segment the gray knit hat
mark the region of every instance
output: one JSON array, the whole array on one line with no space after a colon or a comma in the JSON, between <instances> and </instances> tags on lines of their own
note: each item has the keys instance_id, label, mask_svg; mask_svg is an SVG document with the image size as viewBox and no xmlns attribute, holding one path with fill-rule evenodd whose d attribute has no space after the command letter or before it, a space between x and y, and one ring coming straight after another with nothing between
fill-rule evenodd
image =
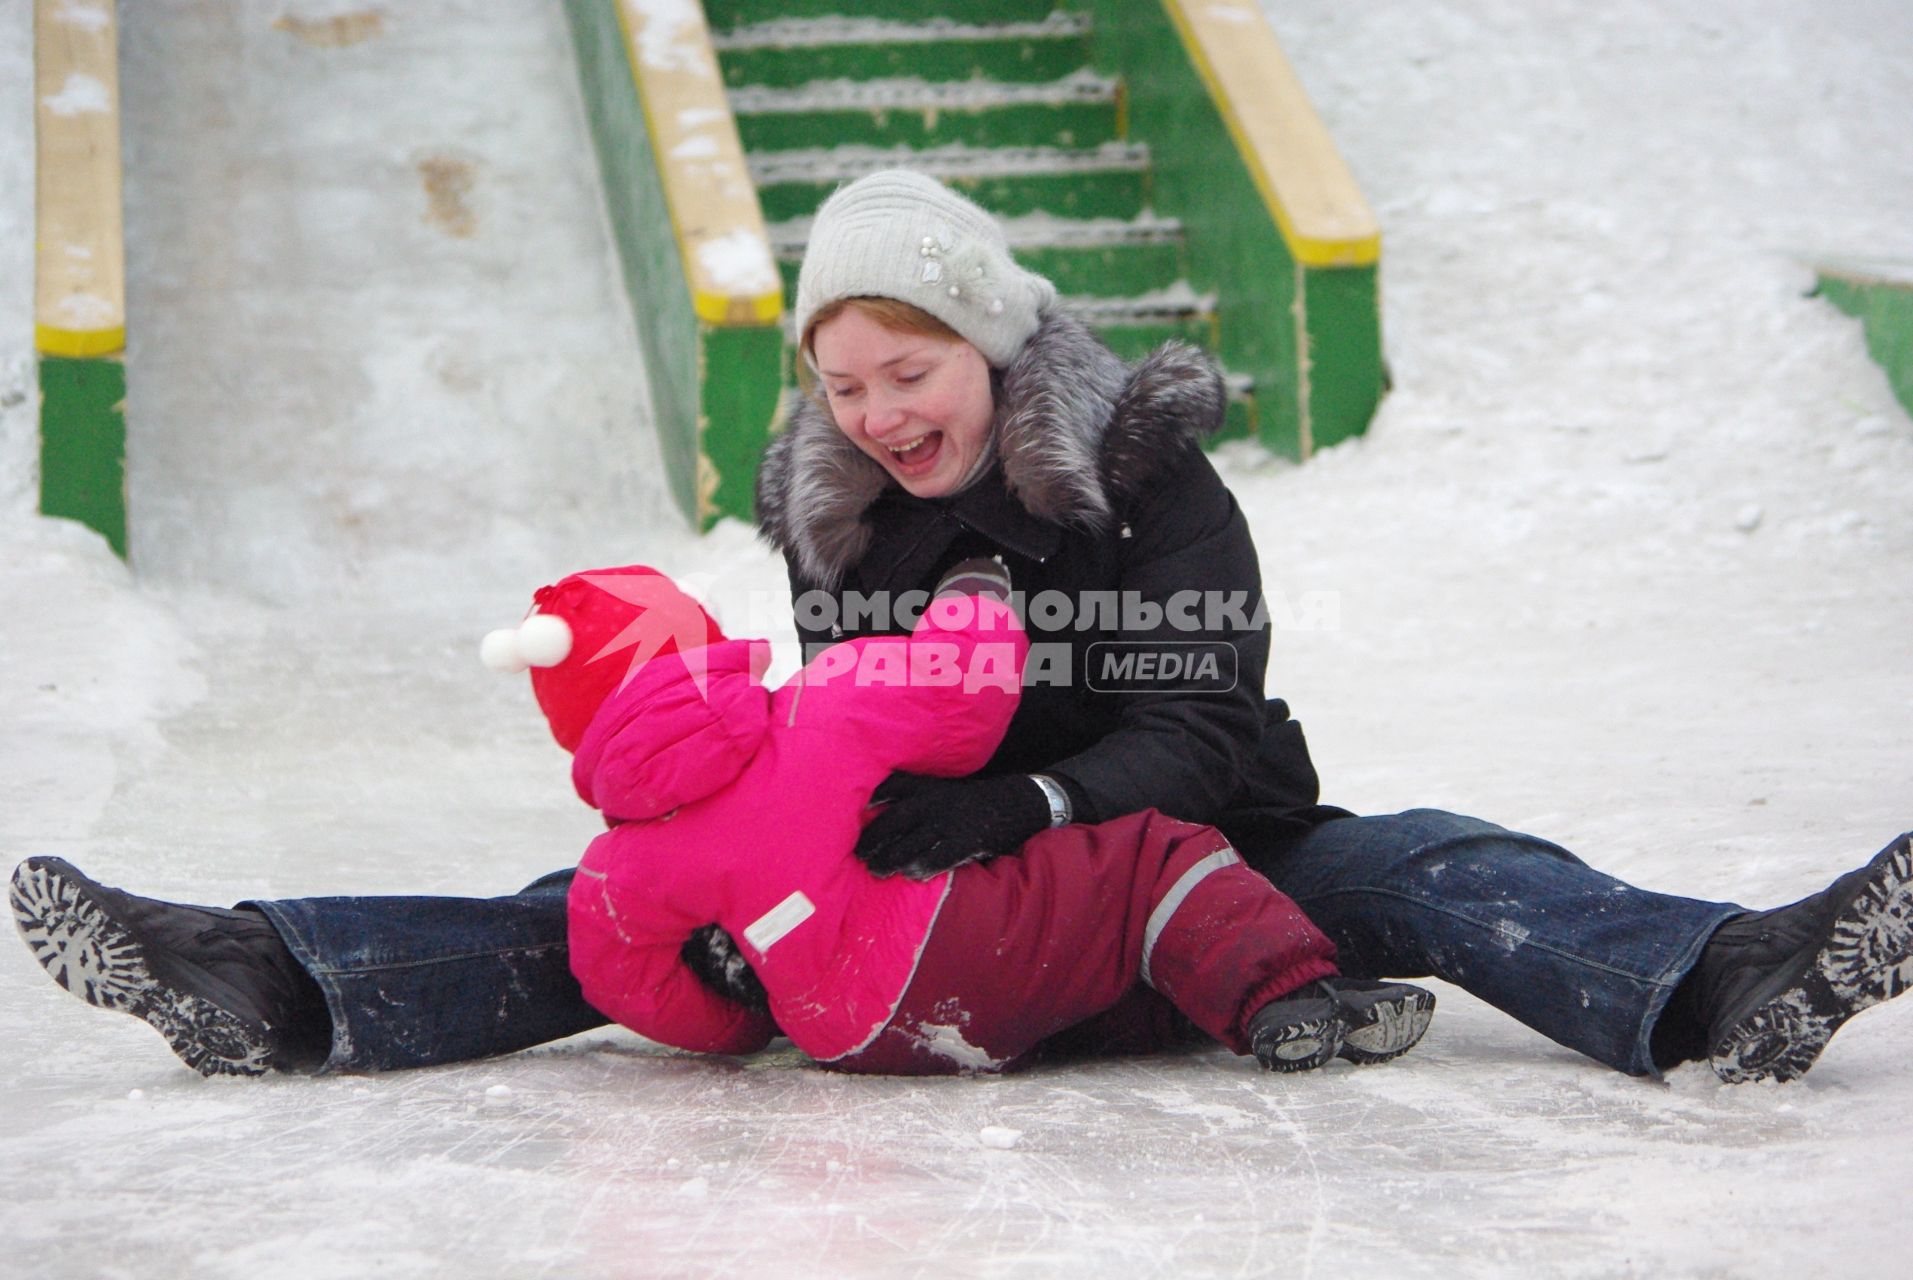
<instances>
[{"instance_id":1,"label":"gray knit hat","mask_svg":"<svg viewBox=\"0 0 1913 1280\"><path fill-rule=\"evenodd\" d=\"M932 178L905 169L871 173L843 187L826 200L815 217L797 285L795 323L800 341L816 311L837 300L860 296L884 297L912 304L942 320L999 368L1008 365L1038 327L1040 315L1057 296L1052 282L1014 263L1001 226L989 213Z\"/></svg>"}]
</instances>

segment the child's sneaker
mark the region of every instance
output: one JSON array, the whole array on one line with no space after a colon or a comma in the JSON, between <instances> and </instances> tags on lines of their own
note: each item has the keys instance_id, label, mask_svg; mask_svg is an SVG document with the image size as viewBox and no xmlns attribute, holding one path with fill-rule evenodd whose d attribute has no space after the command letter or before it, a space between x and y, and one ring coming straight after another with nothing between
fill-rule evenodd
<instances>
[{"instance_id":1,"label":"child's sneaker","mask_svg":"<svg viewBox=\"0 0 1913 1280\"><path fill-rule=\"evenodd\" d=\"M1409 984L1336 977L1311 982L1288 996L1270 1003L1253 1016L1247 1029L1255 1057L1270 1070L1292 1072L1318 1068L1337 1056L1360 1065L1384 1062L1408 1052L1422 1038L1430 1022L1435 1003L1434 993Z\"/></svg>"}]
</instances>

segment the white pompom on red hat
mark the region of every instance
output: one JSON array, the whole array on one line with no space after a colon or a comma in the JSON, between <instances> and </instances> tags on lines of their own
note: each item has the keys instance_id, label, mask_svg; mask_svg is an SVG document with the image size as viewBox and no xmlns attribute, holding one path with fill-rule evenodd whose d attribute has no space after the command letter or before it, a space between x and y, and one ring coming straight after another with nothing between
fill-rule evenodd
<instances>
[{"instance_id":1,"label":"white pompom on red hat","mask_svg":"<svg viewBox=\"0 0 1913 1280\"><path fill-rule=\"evenodd\" d=\"M506 674L531 670L534 692L558 743L573 752L598 709L646 659L725 639L722 632L700 605L666 576L645 566L627 566L577 573L535 592L532 610L517 628L493 631L483 639L479 654L487 667Z\"/></svg>"}]
</instances>

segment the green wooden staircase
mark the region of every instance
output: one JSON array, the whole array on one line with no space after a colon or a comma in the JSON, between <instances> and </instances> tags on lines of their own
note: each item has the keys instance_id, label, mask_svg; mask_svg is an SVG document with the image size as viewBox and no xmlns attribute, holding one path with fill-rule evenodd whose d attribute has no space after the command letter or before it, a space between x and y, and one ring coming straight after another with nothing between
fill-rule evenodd
<instances>
[{"instance_id":1,"label":"green wooden staircase","mask_svg":"<svg viewBox=\"0 0 1913 1280\"><path fill-rule=\"evenodd\" d=\"M1296 160L1266 139L1268 117L1301 114L1299 152L1333 150L1296 85L1288 103L1259 98L1289 73L1258 9L1210 0L930 0L907 7L878 0L705 0L708 39L773 260L790 299L816 207L840 184L877 169L908 166L946 181L1001 217L1017 257L1055 282L1064 304L1095 326L1115 351L1133 358L1174 337L1214 351L1229 374L1228 436L1251 437L1294 459L1364 428L1383 385L1375 288L1378 237L1363 205L1352 225L1310 239L1310 187L1282 174ZM780 370L700 367L699 378L776 377L787 384L794 366L787 332ZM1261 62L1235 68L1245 21L1267 42ZM769 433L777 424L700 421L700 433ZM693 518L749 513L705 504ZM636 5L623 0L627 38ZM649 53L631 58L642 81ZM664 112L651 105L653 135ZM594 0L569 0L574 15Z\"/></svg>"},{"instance_id":2,"label":"green wooden staircase","mask_svg":"<svg viewBox=\"0 0 1913 1280\"><path fill-rule=\"evenodd\" d=\"M788 297L792 298L813 212L837 186L878 168L909 167L940 178L1001 217L1018 260L1054 281L1067 306L1094 324L1115 351L1135 358L1172 336L1212 348L1218 344L1215 297L1191 287L1186 232L1180 220L1152 212L1150 148L1124 139L1123 82L1094 69L1092 15L1054 9L1049 0L940 0L909 22L890 19L899 5L848 1L707 0L714 43ZM1232 376L1231 435L1253 432L1253 377Z\"/></svg>"}]
</instances>

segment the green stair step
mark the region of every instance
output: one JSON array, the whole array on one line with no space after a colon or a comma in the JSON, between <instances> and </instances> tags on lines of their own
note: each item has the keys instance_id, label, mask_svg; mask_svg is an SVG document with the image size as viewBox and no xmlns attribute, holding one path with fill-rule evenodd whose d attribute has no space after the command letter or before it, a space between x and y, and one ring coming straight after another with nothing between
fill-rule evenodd
<instances>
[{"instance_id":1,"label":"green stair step","mask_svg":"<svg viewBox=\"0 0 1913 1280\"><path fill-rule=\"evenodd\" d=\"M923 150L908 148L839 147L756 153L746 158L768 221L778 222L810 215L836 187L872 171L907 166L941 179L991 211L1006 217L1038 212L1074 217L1132 218L1143 212L1148 184L1148 151L1142 146L1118 141L1085 150L1046 147L982 148L958 144Z\"/></svg>"},{"instance_id":2,"label":"green stair step","mask_svg":"<svg viewBox=\"0 0 1913 1280\"><path fill-rule=\"evenodd\" d=\"M1183 282L1141 297L1064 296L1061 304L1093 327L1116 354L1131 361L1146 355L1162 343L1175 338L1212 351L1216 344L1216 322L1212 298L1197 295Z\"/></svg>"},{"instance_id":3,"label":"green stair step","mask_svg":"<svg viewBox=\"0 0 1913 1280\"><path fill-rule=\"evenodd\" d=\"M714 33L728 33L747 26L788 18L846 17L872 19L896 19L899 7L897 0L705 0L706 19ZM1041 22L1060 6L1052 0L918 0L909 7L913 18L940 18L969 23Z\"/></svg>"},{"instance_id":4,"label":"green stair step","mask_svg":"<svg viewBox=\"0 0 1913 1280\"><path fill-rule=\"evenodd\" d=\"M1179 221L1146 216L1128 220L1110 219L1078 220L1031 215L1004 220L1006 232L1017 260L1053 281L1061 295L1146 295L1171 288L1186 275L1185 238Z\"/></svg>"},{"instance_id":5,"label":"green stair step","mask_svg":"<svg viewBox=\"0 0 1913 1280\"><path fill-rule=\"evenodd\" d=\"M895 22L841 17L781 18L713 36L726 86L793 87L817 80L917 77L933 81L979 78L1007 82L1057 80L1087 65L1089 58L1089 19L1059 11L1038 22L969 24L939 18L924 22Z\"/></svg>"},{"instance_id":6,"label":"green stair step","mask_svg":"<svg viewBox=\"0 0 1913 1280\"><path fill-rule=\"evenodd\" d=\"M747 86L729 91L746 152L782 150L815 145L818 139L831 139L844 145L929 147L949 143L989 146L1092 147L1115 139L1117 130L1117 83L1085 70L1042 84L965 81L941 83L915 79L814 81L791 89Z\"/></svg>"}]
</instances>

